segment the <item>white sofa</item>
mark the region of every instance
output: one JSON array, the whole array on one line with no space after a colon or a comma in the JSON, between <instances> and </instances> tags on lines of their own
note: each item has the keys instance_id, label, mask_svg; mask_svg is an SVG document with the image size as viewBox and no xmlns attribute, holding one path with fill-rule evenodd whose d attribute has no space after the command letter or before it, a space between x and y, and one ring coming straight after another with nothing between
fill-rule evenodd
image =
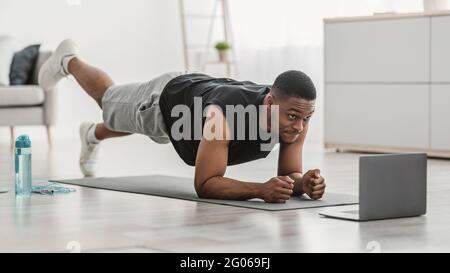
<instances>
[{"instance_id":1,"label":"white sofa","mask_svg":"<svg viewBox=\"0 0 450 273\"><path fill-rule=\"evenodd\" d=\"M14 141L14 126L22 126L39 125L46 126L48 142L51 146L51 136L50 127L55 123L56 117L56 98L57 92L56 88L52 90L44 90L38 86L38 73L41 66L48 58L52 53L48 51L40 51L33 76L32 85L0 86L0 126L10 126L11 142L12 144Z\"/></svg>"}]
</instances>

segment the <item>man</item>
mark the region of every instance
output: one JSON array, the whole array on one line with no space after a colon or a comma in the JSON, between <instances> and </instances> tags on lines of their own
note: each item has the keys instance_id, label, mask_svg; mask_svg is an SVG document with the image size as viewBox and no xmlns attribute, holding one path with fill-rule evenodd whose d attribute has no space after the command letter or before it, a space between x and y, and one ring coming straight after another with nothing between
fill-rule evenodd
<instances>
[{"instance_id":1,"label":"man","mask_svg":"<svg viewBox=\"0 0 450 273\"><path fill-rule=\"evenodd\" d=\"M195 189L199 197L208 198L243 200L259 198L267 202L286 202L290 197L306 194L313 199L320 199L325 191L324 179L320 174L320 170L316 169L302 173L302 149L308 129L309 120L314 111L316 94L314 85L308 76L299 71L288 71L279 75L272 86L260 85L250 82L241 82L226 78L214 78L201 73L180 72L166 73L148 82L116 85L106 73L82 61L77 55L75 43L71 40L64 40L41 69L39 75L39 83L44 90L49 90L65 76L73 75L82 88L96 101L103 111L104 124L84 123L79 127L82 146L80 158L80 168L85 176L95 176L99 143L104 139L137 133L146 135L158 143L172 143L179 156L188 164L195 167ZM268 139L262 139L264 130L276 136L280 143L278 166L278 176L271 178L265 183L246 182L224 177L227 166L246 162L267 156L271 150L263 148ZM259 108L264 110L256 112L256 120L250 119L251 111L243 116L231 111L230 106L246 110ZM246 121L240 131L233 127L242 120ZM200 107L200 120L196 113ZM185 115L180 118L182 111Z\"/></svg>"}]
</instances>

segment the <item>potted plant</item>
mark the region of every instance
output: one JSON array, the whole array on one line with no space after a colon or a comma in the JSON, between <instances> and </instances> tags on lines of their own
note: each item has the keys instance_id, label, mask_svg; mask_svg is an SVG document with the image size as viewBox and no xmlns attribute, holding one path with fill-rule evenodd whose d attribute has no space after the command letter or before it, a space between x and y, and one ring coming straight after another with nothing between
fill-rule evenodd
<instances>
[{"instance_id":1,"label":"potted plant","mask_svg":"<svg viewBox=\"0 0 450 273\"><path fill-rule=\"evenodd\" d=\"M219 59L220 62L226 62L227 60L227 53L230 48L231 48L227 41L222 41L217 43L216 43L215 47L218 51Z\"/></svg>"}]
</instances>

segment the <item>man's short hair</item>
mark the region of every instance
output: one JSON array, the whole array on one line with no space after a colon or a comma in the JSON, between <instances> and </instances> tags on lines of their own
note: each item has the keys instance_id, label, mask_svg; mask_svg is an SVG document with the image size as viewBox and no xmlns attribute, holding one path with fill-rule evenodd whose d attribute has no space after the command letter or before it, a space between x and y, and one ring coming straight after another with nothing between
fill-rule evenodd
<instances>
[{"instance_id":1,"label":"man's short hair","mask_svg":"<svg viewBox=\"0 0 450 273\"><path fill-rule=\"evenodd\" d=\"M275 97L278 97L282 99L286 99L292 97L300 98L309 101L316 100L316 90L314 85L311 79L304 73L300 71L294 70L289 70L281 74L276 78L271 90Z\"/></svg>"}]
</instances>

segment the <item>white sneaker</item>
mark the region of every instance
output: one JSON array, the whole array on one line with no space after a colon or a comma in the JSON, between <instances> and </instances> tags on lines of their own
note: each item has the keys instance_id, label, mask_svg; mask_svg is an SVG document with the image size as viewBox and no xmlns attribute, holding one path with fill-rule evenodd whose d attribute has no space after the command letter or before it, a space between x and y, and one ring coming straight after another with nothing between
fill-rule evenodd
<instances>
[{"instance_id":1,"label":"white sneaker","mask_svg":"<svg viewBox=\"0 0 450 273\"><path fill-rule=\"evenodd\" d=\"M100 143L94 144L88 142L87 135L88 132L91 127L96 125L95 123L83 122L80 126L79 131L81 142L81 151L79 160L79 164L81 172L86 176L95 176L98 168L98 161L100 147Z\"/></svg>"},{"instance_id":2,"label":"white sneaker","mask_svg":"<svg viewBox=\"0 0 450 273\"><path fill-rule=\"evenodd\" d=\"M53 89L56 84L63 78L69 75L68 71L64 70L62 62L65 56L76 55L76 45L74 41L70 39L65 39L67 40L62 41L53 53L48 59L42 66L39 72L38 79L39 84L41 88L45 91Z\"/></svg>"}]
</instances>

